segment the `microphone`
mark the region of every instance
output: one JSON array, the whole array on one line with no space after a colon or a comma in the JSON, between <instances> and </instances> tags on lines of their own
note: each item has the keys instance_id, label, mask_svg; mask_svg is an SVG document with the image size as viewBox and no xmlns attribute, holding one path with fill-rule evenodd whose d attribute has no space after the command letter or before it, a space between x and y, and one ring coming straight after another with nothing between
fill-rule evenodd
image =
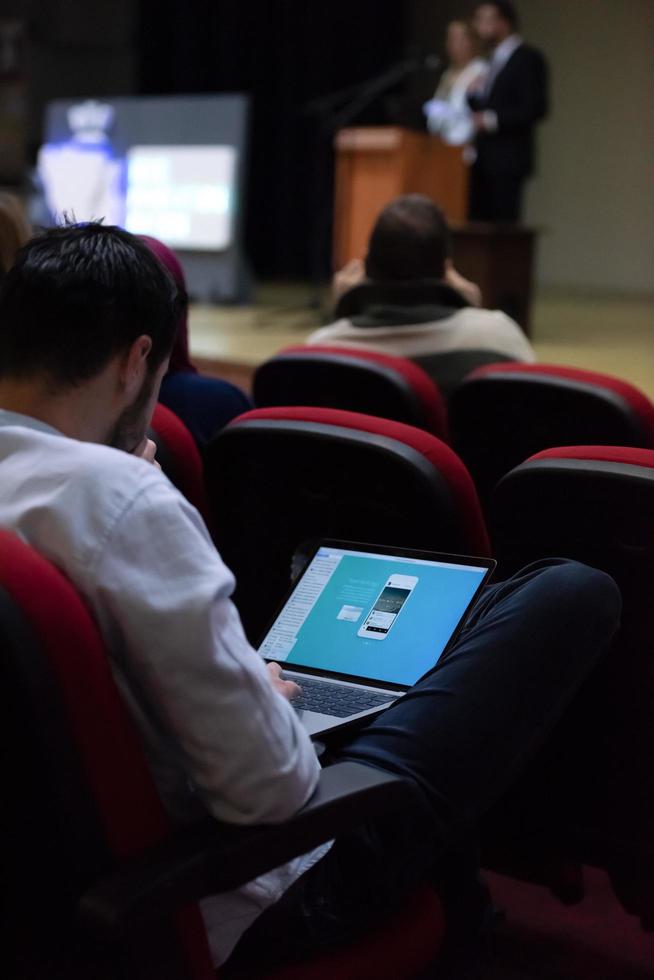
<instances>
[{"instance_id":1,"label":"microphone","mask_svg":"<svg viewBox=\"0 0 654 980\"><path fill-rule=\"evenodd\" d=\"M429 53L422 57L422 63L421 67L431 71L435 71L441 68L442 64L442 61L440 57L432 53Z\"/></svg>"},{"instance_id":2,"label":"microphone","mask_svg":"<svg viewBox=\"0 0 654 980\"><path fill-rule=\"evenodd\" d=\"M404 63L404 67L407 73L422 70L436 71L442 67L442 62L441 58L433 53L416 54L407 58Z\"/></svg>"}]
</instances>

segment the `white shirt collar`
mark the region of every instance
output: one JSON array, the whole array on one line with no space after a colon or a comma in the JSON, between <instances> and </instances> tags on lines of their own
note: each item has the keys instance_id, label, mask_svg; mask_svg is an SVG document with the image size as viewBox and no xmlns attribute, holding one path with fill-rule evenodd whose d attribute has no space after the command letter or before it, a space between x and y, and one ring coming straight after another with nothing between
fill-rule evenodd
<instances>
[{"instance_id":1,"label":"white shirt collar","mask_svg":"<svg viewBox=\"0 0 654 980\"><path fill-rule=\"evenodd\" d=\"M522 37L516 33L514 33L503 40L494 50L491 59L492 66L504 66L514 52L523 42Z\"/></svg>"},{"instance_id":2,"label":"white shirt collar","mask_svg":"<svg viewBox=\"0 0 654 980\"><path fill-rule=\"evenodd\" d=\"M53 427L42 421L26 415L3 409L0 409L0 426L18 426L26 428L30 428L50 434L60 435L63 434Z\"/></svg>"}]
</instances>

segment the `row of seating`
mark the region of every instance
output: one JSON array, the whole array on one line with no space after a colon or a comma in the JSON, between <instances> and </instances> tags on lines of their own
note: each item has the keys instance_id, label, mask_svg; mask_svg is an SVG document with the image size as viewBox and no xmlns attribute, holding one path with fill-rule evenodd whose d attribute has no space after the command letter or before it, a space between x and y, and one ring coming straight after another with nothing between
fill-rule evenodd
<instances>
[{"instance_id":1,"label":"row of seating","mask_svg":"<svg viewBox=\"0 0 654 980\"><path fill-rule=\"evenodd\" d=\"M608 375L556 365L526 365L508 361L475 368L451 393L447 403L433 381L414 362L374 352L342 347L289 347L260 366L254 377L253 391L256 407L313 406L361 412L417 426L450 443L467 466L485 507L496 484L505 473L538 451L564 445L611 445L654 449L654 406L636 387Z\"/></svg>"},{"instance_id":2,"label":"row of seating","mask_svg":"<svg viewBox=\"0 0 654 980\"><path fill-rule=\"evenodd\" d=\"M5 921L25 959L15 976L206 978L212 975L203 929L193 900L235 884L381 810L401 805L405 788L389 777L364 785L371 774L327 769L316 799L285 827L237 830L208 823L186 836L172 833L156 795L137 737L113 682L95 624L65 578L14 537L3 532L0 553L0 644L3 650L3 760L13 805L3 807L4 838L15 842L4 860L9 881L19 883ZM546 798L562 805L538 810L548 834L534 836L533 823L522 826L535 854L568 871L570 860L607 867L624 906L654 926L653 775L654 676L649 639L649 603L654 569L651 510L654 451L594 447L549 450L520 465L502 480L493 497L494 546L503 572L542 555L567 554L607 569L617 578L625 598L625 617L619 643L585 700L572 705L546 773L532 766L531 811ZM163 467L192 502L213 517L216 542L239 579L238 602L253 640L288 584L297 545L307 538L329 536L487 555L492 548L475 488L463 463L442 440L414 426L350 412L296 407L258 410L242 416L218 436L207 450L205 487L201 458L189 433L172 413L159 406L152 421ZM436 958L445 924L437 895L428 889L410 896L395 918L356 944L280 971L277 980L342 975L415 976ZM19 930L30 921L35 887L48 910L39 955L48 964L71 959L66 973L29 972L33 951ZM515 832L517 812L505 809L490 822L486 854L497 845L496 826ZM84 936L95 940L79 949L68 931L71 907L79 907ZM550 884L558 884L550 862Z\"/></svg>"},{"instance_id":3,"label":"row of seating","mask_svg":"<svg viewBox=\"0 0 654 980\"><path fill-rule=\"evenodd\" d=\"M654 928L654 774L650 763L654 749L654 659L652 655L650 599L654 585L654 451L620 446L576 446L547 449L522 462L502 478L489 499L486 522L473 481L463 463L444 441L416 426L342 410L293 406L253 410L238 418L209 445L205 460L207 493L214 519L216 544L238 579L236 601L249 637L256 643L288 586L298 544L320 537L355 540L457 553L495 554L501 577L532 560L556 555L575 558L606 570L617 580L624 597L623 624L618 643L587 693L570 709L560 738L546 763L551 773L546 780L531 777L532 813L542 785L560 787L537 804L552 853L609 869L623 904ZM606 396L609 408L628 418L624 403ZM647 419L647 403L643 400L640 422Z\"/></svg>"}]
</instances>

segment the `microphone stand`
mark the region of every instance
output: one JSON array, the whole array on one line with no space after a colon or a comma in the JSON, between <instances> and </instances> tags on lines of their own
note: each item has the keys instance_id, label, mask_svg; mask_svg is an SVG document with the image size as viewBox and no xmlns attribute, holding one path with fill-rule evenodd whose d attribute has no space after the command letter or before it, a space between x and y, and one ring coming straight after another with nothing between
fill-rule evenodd
<instances>
[{"instance_id":1,"label":"microphone stand","mask_svg":"<svg viewBox=\"0 0 654 980\"><path fill-rule=\"evenodd\" d=\"M348 125L377 98L408 75L422 67L437 68L441 63L433 57L411 58L399 62L383 72L361 83L347 87L306 103L302 114L317 117L318 123L316 134L314 161L314 178L317 200L311 231L311 292L308 307L318 313L319 322L323 322L324 311L321 294L322 271L326 264L325 245L329 238L329 230L331 222L332 194L327 195L326 191L329 174L329 163L335 132Z\"/></svg>"}]
</instances>

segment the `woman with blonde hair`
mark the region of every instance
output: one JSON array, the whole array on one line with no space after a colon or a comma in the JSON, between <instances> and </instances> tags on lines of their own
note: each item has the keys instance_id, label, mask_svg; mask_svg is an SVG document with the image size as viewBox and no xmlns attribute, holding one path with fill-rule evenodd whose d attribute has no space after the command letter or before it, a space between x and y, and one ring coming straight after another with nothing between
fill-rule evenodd
<instances>
[{"instance_id":1,"label":"woman with blonde hair","mask_svg":"<svg viewBox=\"0 0 654 980\"><path fill-rule=\"evenodd\" d=\"M13 263L16 253L31 238L32 232L21 202L16 196L5 192L0 192L0 279L4 276Z\"/></svg>"},{"instance_id":2,"label":"woman with blonde hair","mask_svg":"<svg viewBox=\"0 0 654 980\"><path fill-rule=\"evenodd\" d=\"M487 70L487 63L479 56L480 42L471 24L463 20L454 20L447 26L446 45L449 65L443 74L433 98L424 105L429 132L440 135L446 143L453 145L462 145L471 141L474 133L472 114L467 103L467 94L470 87Z\"/></svg>"}]
</instances>

